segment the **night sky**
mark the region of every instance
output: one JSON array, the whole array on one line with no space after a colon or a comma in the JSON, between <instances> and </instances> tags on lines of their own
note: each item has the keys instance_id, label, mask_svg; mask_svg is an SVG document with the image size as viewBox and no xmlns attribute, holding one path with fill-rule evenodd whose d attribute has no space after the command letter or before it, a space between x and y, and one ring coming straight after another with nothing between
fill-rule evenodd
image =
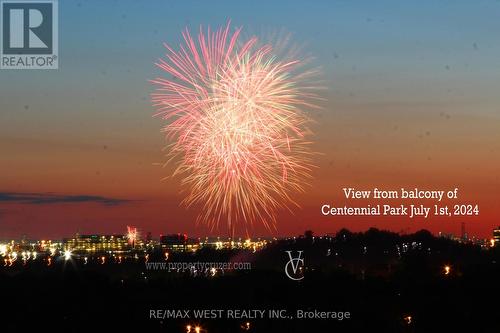
<instances>
[{"instance_id":1,"label":"night sky","mask_svg":"<svg viewBox=\"0 0 500 333\"><path fill-rule=\"evenodd\" d=\"M279 212L277 230L272 232L256 226L253 235L266 236L296 235L310 228L318 234L334 232L344 227L354 230L364 230L372 226L397 231L414 231L422 228L458 234L463 221L470 236L490 237L492 228L500 224L498 216L500 155L500 45L498 41L500 1L345 1L250 1L246 2L228 1L59 1L59 70L0 70L0 237L59 238L76 233L124 233L127 225L135 225L144 232L151 231L154 235L181 232L191 235L228 234L223 230L211 232L195 224L196 209L187 210L179 205L183 197L178 179L165 178L171 174L172 166L161 167L166 160L160 119L154 118L149 96L154 88L148 81L162 74L153 63L164 54L163 42L178 46L183 28L195 31L201 26L219 27L231 19L233 27L243 26L244 34L266 35L274 31L292 32L295 43L303 46L321 72L325 88L322 92L321 110L312 112L317 168L311 185L304 194L295 197L302 208ZM481 212L479 217L420 220L411 221L405 218L337 218L321 216L322 203L344 205L342 188L347 186L363 189L384 188L460 189L460 203L479 203Z\"/></svg>"}]
</instances>

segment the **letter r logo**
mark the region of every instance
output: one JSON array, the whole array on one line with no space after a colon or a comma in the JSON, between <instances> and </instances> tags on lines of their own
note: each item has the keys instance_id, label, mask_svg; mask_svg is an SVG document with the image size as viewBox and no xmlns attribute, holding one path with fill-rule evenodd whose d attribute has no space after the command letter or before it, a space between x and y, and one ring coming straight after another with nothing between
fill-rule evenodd
<instances>
[{"instance_id":1,"label":"letter r logo","mask_svg":"<svg viewBox=\"0 0 500 333\"><path fill-rule=\"evenodd\" d=\"M53 45L53 4L49 1L32 2L28 1L24 2L2 1L2 32L3 54L51 54Z\"/></svg>"},{"instance_id":2,"label":"letter r logo","mask_svg":"<svg viewBox=\"0 0 500 333\"><path fill-rule=\"evenodd\" d=\"M24 9L10 9L10 48L24 48L24 32L25 28L24 21ZM35 32L35 28L39 28L43 21L43 17L41 12L37 9L29 9L28 14L28 35L29 33L28 44L29 42L28 48L48 48L48 46L37 36Z\"/></svg>"}]
</instances>

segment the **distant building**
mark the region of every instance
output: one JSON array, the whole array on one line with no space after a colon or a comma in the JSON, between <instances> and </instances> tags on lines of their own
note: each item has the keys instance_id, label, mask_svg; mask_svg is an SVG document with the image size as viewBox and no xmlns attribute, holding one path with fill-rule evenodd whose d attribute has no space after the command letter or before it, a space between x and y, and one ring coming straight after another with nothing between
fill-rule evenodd
<instances>
[{"instance_id":1,"label":"distant building","mask_svg":"<svg viewBox=\"0 0 500 333\"><path fill-rule=\"evenodd\" d=\"M493 230L493 238L495 242L495 245L500 246L500 225L499 227Z\"/></svg>"},{"instance_id":2,"label":"distant building","mask_svg":"<svg viewBox=\"0 0 500 333\"><path fill-rule=\"evenodd\" d=\"M127 237L124 235L81 235L77 234L74 238L69 238L63 239L63 249L72 251L74 253L100 253L109 252L118 253L128 251L130 247Z\"/></svg>"},{"instance_id":3,"label":"distant building","mask_svg":"<svg viewBox=\"0 0 500 333\"><path fill-rule=\"evenodd\" d=\"M211 248L219 250L228 249L244 249L256 251L262 249L267 244L267 240L263 240L259 238L256 240L237 238L239 239L228 238L222 239L219 237L215 238L211 237L206 237L204 240L200 241L200 246L204 248Z\"/></svg>"},{"instance_id":4,"label":"distant building","mask_svg":"<svg viewBox=\"0 0 500 333\"><path fill-rule=\"evenodd\" d=\"M200 245L199 241L196 239L192 239L188 238L186 234L169 234L171 235L160 236L160 245L162 249L179 252L191 251L195 251L199 249Z\"/></svg>"}]
</instances>

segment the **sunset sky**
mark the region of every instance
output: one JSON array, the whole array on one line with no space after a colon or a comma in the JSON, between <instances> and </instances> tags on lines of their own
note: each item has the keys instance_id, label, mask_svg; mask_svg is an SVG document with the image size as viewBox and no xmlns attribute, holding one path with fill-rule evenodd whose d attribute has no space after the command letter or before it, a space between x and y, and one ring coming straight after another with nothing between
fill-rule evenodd
<instances>
[{"instance_id":1,"label":"sunset sky","mask_svg":"<svg viewBox=\"0 0 500 333\"><path fill-rule=\"evenodd\" d=\"M173 168L160 166L166 161L165 141L160 131L163 121L152 117L154 111L149 96L154 87L147 81L163 74L153 65L164 53L163 42L177 46L185 26L196 31L200 25L218 27L230 19L233 27L243 26L244 34L264 35L276 31L287 31L314 59L314 64L321 69L325 88L320 110L312 112L317 169L307 192L296 197L302 208L279 212L277 230L272 232L257 226L252 235L267 236L294 235L311 228L316 234L331 233L345 227L356 231L374 227L406 232L422 229L459 234L461 222L465 222L468 234L490 238L493 228L499 225L500 189L500 44L500 1L383 1L341 1L216 1L59 1L59 70L0 70L0 238L61 238L76 233L124 233L127 225L134 225L144 232L150 231L155 235L182 232L193 236L227 234L227 230L209 231L204 227L195 225L196 209L187 210L181 206L179 179L166 178ZM321 204L344 205L342 187L396 189L403 187L443 190L459 187L459 200L446 202L479 204L480 217L434 219L327 217L321 215ZM371 202L355 201L352 206L362 206Z\"/></svg>"}]
</instances>

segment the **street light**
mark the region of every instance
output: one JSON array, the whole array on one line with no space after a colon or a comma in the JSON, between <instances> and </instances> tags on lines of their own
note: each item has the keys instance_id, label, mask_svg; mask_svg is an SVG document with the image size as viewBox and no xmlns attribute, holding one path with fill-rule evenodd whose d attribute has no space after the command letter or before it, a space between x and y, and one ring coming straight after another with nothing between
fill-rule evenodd
<instances>
[{"instance_id":1,"label":"street light","mask_svg":"<svg viewBox=\"0 0 500 333\"><path fill-rule=\"evenodd\" d=\"M65 250L64 255L65 260L70 260L71 258L72 253L71 252L70 250Z\"/></svg>"}]
</instances>

